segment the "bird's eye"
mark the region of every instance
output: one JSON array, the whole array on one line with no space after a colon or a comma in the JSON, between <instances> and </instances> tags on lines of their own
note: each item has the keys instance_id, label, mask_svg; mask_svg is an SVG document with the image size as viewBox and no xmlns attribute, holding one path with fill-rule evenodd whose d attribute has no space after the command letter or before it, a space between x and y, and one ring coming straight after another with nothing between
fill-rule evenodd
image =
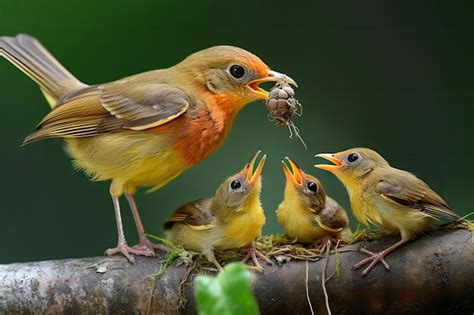
<instances>
[{"instance_id":1,"label":"bird's eye","mask_svg":"<svg viewBox=\"0 0 474 315\"><path fill-rule=\"evenodd\" d=\"M316 183L312 182L308 182L307 185L308 190L312 192L316 192L318 188Z\"/></svg>"},{"instance_id":2,"label":"bird's eye","mask_svg":"<svg viewBox=\"0 0 474 315\"><path fill-rule=\"evenodd\" d=\"M245 68L239 65L233 65L229 68L229 72L234 78L238 79L242 78L245 74L246 73Z\"/></svg>"},{"instance_id":3,"label":"bird's eye","mask_svg":"<svg viewBox=\"0 0 474 315\"><path fill-rule=\"evenodd\" d=\"M238 180L233 180L230 185L231 189L235 190L241 187L241 182Z\"/></svg>"},{"instance_id":4,"label":"bird's eye","mask_svg":"<svg viewBox=\"0 0 474 315\"><path fill-rule=\"evenodd\" d=\"M356 153L351 153L347 158L348 162L352 163L356 162L359 158L359 155Z\"/></svg>"}]
</instances>

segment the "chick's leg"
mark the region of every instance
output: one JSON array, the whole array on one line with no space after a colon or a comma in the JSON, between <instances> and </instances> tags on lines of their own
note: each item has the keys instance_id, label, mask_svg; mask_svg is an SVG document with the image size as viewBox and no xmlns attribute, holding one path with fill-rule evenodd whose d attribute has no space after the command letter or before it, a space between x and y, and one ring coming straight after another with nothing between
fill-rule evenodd
<instances>
[{"instance_id":1,"label":"chick's leg","mask_svg":"<svg viewBox=\"0 0 474 315\"><path fill-rule=\"evenodd\" d=\"M408 239L403 239L398 242L382 251L378 253L374 253L365 249L361 249L360 251L371 256L364 259L360 261L360 262L353 266L353 270L358 269L364 265L370 263L368 267L363 271L363 276L366 276L378 262L382 262L386 269L390 270L389 265L385 262L384 258L390 253L408 241Z\"/></svg>"},{"instance_id":2,"label":"chick's leg","mask_svg":"<svg viewBox=\"0 0 474 315\"><path fill-rule=\"evenodd\" d=\"M139 244L137 247L141 249L150 251L151 255L149 256L154 256L154 249L160 250L164 252L169 252L169 249L165 246L160 244L156 244L150 241L148 237L145 235L145 231L139 214L137 205L135 200L135 196L132 194L125 194L125 195L130 206L131 210L136 226L139 237Z\"/></svg>"},{"instance_id":3,"label":"chick's leg","mask_svg":"<svg viewBox=\"0 0 474 315\"><path fill-rule=\"evenodd\" d=\"M122 221L120 208L119 197L112 194L112 197L116 219L118 234L118 243L115 248L107 249L105 253L108 257L109 256L119 253L122 253L127 259L130 263L134 263L135 260L131 254L147 256L150 256L154 253L150 253L148 250L136 249L129 247L127 242L125 238Z\"/></svg>"},{"instance_id":4,"label":"chick's leg","mask_svg":"<svg viewBox=\"0 0 474 315\"><path fill-rule=\"evenodd\" d=\"M260 264L258 261L257 256L263 260L268 264L271 265L273 264L271 260L266 256L258 251L254 243L251 244L251 245L246 248L247 252L246 256L244 257L243 262L246 263L251 258L253 262L256 267L263 270L264 269Z\"/></svg>"},{"instance_id":5,"label":"chick's leg","mask_svg":"<svg viewBox=\"0 0 474 315\"><path fill-rule=\"evenodd\" d=\"M214 251L213 249L210 249L203 252L204 256L208 259L208 261L214 264L216 268L220 271L223 271L223 269L222 267L217 260L215 256Z\"/></svg>"}]
</instances>

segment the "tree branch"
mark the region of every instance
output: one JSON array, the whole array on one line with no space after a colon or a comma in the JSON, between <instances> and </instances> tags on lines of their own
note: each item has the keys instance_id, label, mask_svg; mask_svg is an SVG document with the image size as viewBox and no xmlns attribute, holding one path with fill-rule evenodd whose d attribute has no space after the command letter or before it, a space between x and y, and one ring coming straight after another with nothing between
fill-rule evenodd
<instances>
[{"instance_id":1,"label":"tree branch","mask_svg":"<svg viewBox=\"0 0 474 315\"><path fill-rule=\"evenodd\" d=\"M472 314L474 310L474 259L471 232L463 229L443 229L431 232L402 247L386 258L392 269L388 272L381 265L375 267L368 276L362 277L360 270L352 271L351 266L366 256L357 252L340 252L340 275L332 278L327 284L329 300L333 314L357 314L380 313L389 314L412 313L437 313ZM120 257L97 257L91 258L0 265L0 313L151 313L174 314L180 301L177 292L186 270L185 266L170 266L161 276L156 277L154 286L150 276L158 272L164 257L154 259L137 257L135 265L131 265ZM309 263L309 280L305 281L307 263L300 261L293 261L282 266L266 266L265 273L254 273L254 289L262 314L308 314L310 310L306 294L306 284L309 289L309 296L316 314L326 314L321 277L324 260ZM357 248L362 245L373 251L378 251L395 242L397 238L387 237L376 241L353 244L350 248ZM184 292L188 302L179 311L183 313L196 313L191 286L186 284ZM335 255L330 255L328 274L335 269Z\"/></svg>"}]
</instances>

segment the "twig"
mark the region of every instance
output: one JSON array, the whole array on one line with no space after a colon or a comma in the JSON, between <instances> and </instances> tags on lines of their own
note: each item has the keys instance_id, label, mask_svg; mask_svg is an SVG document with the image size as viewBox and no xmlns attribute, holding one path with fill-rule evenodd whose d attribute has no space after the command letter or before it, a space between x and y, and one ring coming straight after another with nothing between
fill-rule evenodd
<instances>
[{"instance_id":1,"label":"twig","mask_svg":"<svg viewBox=\"0 0 474 315\"><path fill-rule=\"evenodd\" d=\"M328 265L329 259L329 254L331 247L331 241L327 240L326 248L325 253L325 259L322 271L321 279L321 283L325 299L326 310L327 310L328 315L332 315L329 304L329 300L326 288L326 273Z\"/></svg>"},{"instance_id":2,"label":"twig","mask_svg":"<svg viewBox=\"0 0 474 315\"><path fill-rule=\"evenodd\" d=\"M306 276L305 281L306 293L307 301L308 301L311 313L313 315L315 314L313 308L309 294L309 287L308 282L309 274L308 270L309 272L308 260L306 260Z\"/></svg>"},{"instance_id":3,"label":"twig","mask_svg":"<svg viewBox=\"0 0 474 315\"><path fill-rule=\"evenodd\" d=\"M302 143L305 148L305 150L307 150L307 146L305 142L301 136L299 130L299 129L294 123L292 120L289 120L287 123L288 128L290 133L289 138L292 139L293 139L293 135L292 130L293 130L296 136Z\"/></svg>"},{"instance_id":4,"label":"twig","mask_svg":"<svg viewBox=\"0 0 474 315\"><path fill-rule=\"evenodd\" d=\"M334 250L336 257L335 263L336 263L335 269L333 273L328 277L327 278L325 282L326 283L331 279L337 274L338 277L339 275L339 271L340 267L339 266L340 262L340 258L339 254L338 247L340 244L340 240L338 239ZM332 254L332 251L329 253Z\"/></svg>"},{"instance_id":5,"label":"twig","mask_svg":"<svg viewBox=\"0 0 474 315\"><path fill-rule=\"evenodd\" d=\"M193 261L193 262L188 268L184 274L182 279L178 287L178 295L179 301L177 309L179 310L180 309L184 308L187 302L187 300L185 294L185 286L188 279L191 273L195 270L198 263L197 259Z\"/></svg>"}]
</instances>

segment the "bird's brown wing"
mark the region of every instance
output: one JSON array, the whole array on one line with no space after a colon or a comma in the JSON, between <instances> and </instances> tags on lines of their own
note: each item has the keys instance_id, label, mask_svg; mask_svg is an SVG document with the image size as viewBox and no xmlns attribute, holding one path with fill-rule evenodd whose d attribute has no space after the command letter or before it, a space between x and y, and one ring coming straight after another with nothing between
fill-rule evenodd
<instances>
[{"instance_id":1,"label":"bird's brown wing","mask_svg":"<svg viewBox=\"0 0 474 315\"><path fill-rule=\"evenodd\" d=\"M322 210L315 214L315 219L319 226L324 229L330 232L340 232L349 225L349 221L344 209L334 200L328 196L326 196L325 206Z\"/></svg>"},{"instance_id":2,"label":"bird's brown wing","mask_svg":"<svg viewBox=\"0 0 474 315\"><path fill-rule=\"evenodd\" d=\"M410 208L415 210L424 212L435 217L443 217L453 219L459 219L459 215L456 214L439 195L432 190L427 184L410 173L401 171L401 176L387 176L377 184L377 190L383 198L398 205Z\"/></svg>"},{"instance_id":3,"label":"bird's brown wing","mask_svg":"<svg viewBox=\"0 0 474 315\"><path fill-rule=\"evenodd\" d=\"M144 84L143 86L131 87L127 89L119 89L113 85L99 86L91 86L72 93L60 99L56 108L48 114L38 126L36 130L25 139L25 144L46 138L55 137L76 138L93 136L109 132L113 132L125 129L142 130L162 125L174 119L184 113L190 105L190 97L182 89L166 84Z\"/></svg>"},{"instance_id":4,"label":"bird's brown wing","mask_svg":"<svg viewBox=\"0 0 474 315\"><path fill-rule=\"evenodd\" d=\"M167 220L164 224L164 229L167 230L171 229L176 223L182 223L187 225L193 229L198 230L207 230L213 227L212 220L213 222L213 217L210 213L208 209L210 201L209 199L202 199L192 202L188 203L182 206L175 211Z\"/></svg>"}]
</instances>

